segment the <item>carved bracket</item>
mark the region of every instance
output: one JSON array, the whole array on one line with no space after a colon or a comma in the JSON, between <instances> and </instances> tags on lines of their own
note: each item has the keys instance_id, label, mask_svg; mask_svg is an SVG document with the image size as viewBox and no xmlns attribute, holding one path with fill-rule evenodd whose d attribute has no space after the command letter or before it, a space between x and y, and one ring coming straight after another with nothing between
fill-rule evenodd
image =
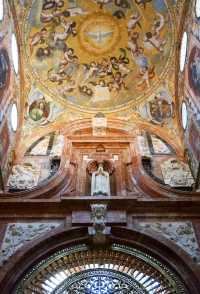
<instances>
[{"instance_id":1,"label":"carved bracket","mask_svg":"<svg viewBox=\"0 0 200 294\"><path fill-rule=\"evenodd\" d=\"M104 243L105 241L105 235L106 235L110 234L110 227L107 227L106 224L107 204L91 204L91 220L93 224L93 226L92 227L88 227L88 231L89 235L93 235L94 237L94 242L97 243Z\"/></svg>"}]
</instances>

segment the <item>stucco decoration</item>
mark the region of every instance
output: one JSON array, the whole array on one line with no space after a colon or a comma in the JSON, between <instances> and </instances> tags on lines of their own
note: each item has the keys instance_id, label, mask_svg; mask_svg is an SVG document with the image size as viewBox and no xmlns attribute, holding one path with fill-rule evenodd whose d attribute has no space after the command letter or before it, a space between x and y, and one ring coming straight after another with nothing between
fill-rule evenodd
<instances>
[{"instance_id":1,"label":"stucco decoration","mask_svg":"<svg viewBox=\"0 0 200 294\"><path fill-rule=\"evenodd\" d=\"M139 226L146 229L150 229L170 240L179 246L184 250L192 257L194 261L200 264L200 251L193 226L191 222L168 222L164 221L160 222L143 222L143 221L139 223Z\"/></svg>"},{"instance_id":2,"label":"stucco decoration","mask_svg":"<svg viewBox=\"0 0 200 294\"><path fill-rule=\"evenodd\" d=\"M51 178L56 174L60 166L60 157L62 150L58 144L56 144L61 142L56 142L53 148L47 149L47 153L42 155L26 155L21 163L22 164L14 165L13 167L7 183L7 186L10 191L19 190L28 190L38 186L39 185L44 185Z\"/></svg>"},{"instance_id":3,"label":"stucco decoration","mask_svg":"<svg viewBox=\"0 0 200 294\"><path fill-rule=\"evenodd\" d=\"M9 223L6 230L0 251L0 266L4 266L2 265L18 250L24 245L31 241L40 237L44 234L56 228L62 224L59 222L51 222L51 221L47 223L45 222L41 222L19 223Z\"/></svg>"},{"instance_id":4,"label":"stucco decoration","mask_svg":"<svg viewBox=\"0 0 200 294\"><path fill-rule=\"evenodd\" d=\"M190 187L194 184L194 180L192 176L191 172L188 165L184 163L179 161L175 158L170 158L162 163L161 165L161 169L163 176L163 177L165 184L169 185L172 187Z\"/></svg>"},{"instance_id":5,"label":"stucco decoration","mask_svg":"<svg viewBox=\"0 0 200 294\"><path fill-rule=\"evenodd\" d=\"M40 167L39 165L28 162L23 164L13 166L11 175L9 177L7 185L10 187L8 188L15 189L24 190L30 189L36 186L37 186L39 180L40 174Z\"/></svg>"},{"instance_id":6,"label":"stucco decoration","mask_svg":"<svg viewBox=\"0 0 200 294\"><path fill-rule=\"evenodd\" d=\"M140 101L151 95L166 76L174 48L174 33L175 15L172 10L172 3L163 1L149 1L144 5L135 1L106 1L102 2L93 0L83 1L31 1L27 6L24 27L23 26L25 50L30 73L48 95L73 106L86 110L103 109L111 110ZM171 103L161 100L170 113L172 112Z\"/></svg>"}]
</instances>

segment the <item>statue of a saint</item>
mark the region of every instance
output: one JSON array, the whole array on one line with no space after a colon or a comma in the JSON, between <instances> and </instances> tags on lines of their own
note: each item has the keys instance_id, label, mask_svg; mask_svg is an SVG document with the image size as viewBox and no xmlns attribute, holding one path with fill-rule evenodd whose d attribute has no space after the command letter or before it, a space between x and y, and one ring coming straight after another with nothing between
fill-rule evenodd
<instances>
[{"instance_id":1,"label":"statue of a saint","mask_svg":"<svg viewBox=\"0 0 200 294\"><path fill-rule=\"evenodd\" d=\"M100 164L97 171L93 172L92 175L91 190L91 194L92 196L97 195L105 195L110 196L110 188L109 173L105 171L104 171L102 162Z\"/></svg>"}]
</instances>

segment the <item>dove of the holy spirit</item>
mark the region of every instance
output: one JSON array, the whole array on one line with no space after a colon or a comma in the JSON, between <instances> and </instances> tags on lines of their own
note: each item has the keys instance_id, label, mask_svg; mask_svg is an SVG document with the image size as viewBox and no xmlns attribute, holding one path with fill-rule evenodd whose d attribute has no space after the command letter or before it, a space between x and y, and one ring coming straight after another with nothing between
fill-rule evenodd
<instances>
[{"instance_id":1,"label":"dove of the holy spirit","mask_svg":"<svg viewBox=\"0 0 200 294\"><path fill-rule=\"evenodd\" d=\"M88 36L94 41L95 41L95 42L100 44L105 42L107 38L112 36L113 35L113 31L102 31L102 28L100 27L97 29L99 30L88 32L85 34Z\"/></svg>"}]
</instances>

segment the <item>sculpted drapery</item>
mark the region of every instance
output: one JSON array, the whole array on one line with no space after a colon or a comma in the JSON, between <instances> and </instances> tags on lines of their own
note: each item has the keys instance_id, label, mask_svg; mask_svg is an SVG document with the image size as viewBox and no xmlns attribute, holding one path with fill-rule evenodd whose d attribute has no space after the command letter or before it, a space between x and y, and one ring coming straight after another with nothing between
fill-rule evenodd
<instances>
[{"instance_id":1,"label":"sculpted drapery","mask_svg":"<svg viewBox=\"0 0 200 294\"><path fill-rule=\"evenodd\" d=\"M99 164L98 170L92 173L91 191L91 194L92 196L97 195L105 195L110 196L110 184L109 173L103 169L103 164Z\"/></svg>"}]
</instances>

